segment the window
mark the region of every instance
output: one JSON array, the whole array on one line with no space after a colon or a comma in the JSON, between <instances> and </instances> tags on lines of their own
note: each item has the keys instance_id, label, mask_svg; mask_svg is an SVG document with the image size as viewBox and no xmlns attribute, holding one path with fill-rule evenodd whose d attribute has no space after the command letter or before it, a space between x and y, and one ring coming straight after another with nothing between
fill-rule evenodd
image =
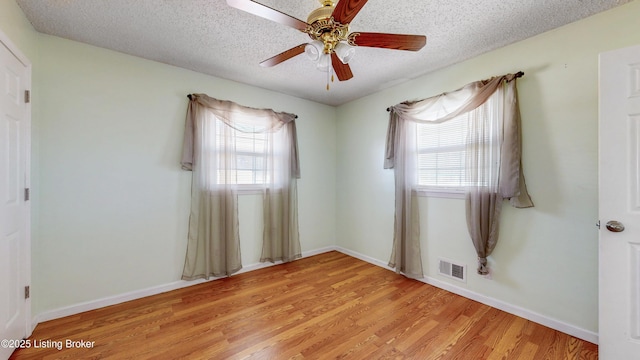
<instances>
[{"instance_id":1,"label":"window","mask_svg":"<svg viewBox=\"0 0 640 360\"><path fill-rule=\"evenodd\" d=\"M486 186L492 182L484 174L491 174L483 170L499 164L499 142L485 137L475 139L476 149L481 147L485 148L483 157L474 160L472 168L478 168L476 184L467 179L465 168L467 160L468 138L473 131L469 130L471 118L468 113L445 122L428 124L421 123L417 124L416 138L417 150L417 169L418 177L417 182L418 190L424 194L432 196L455 197L462 197L467 186ZM490 115L483 114L484 118L497 117L492 112L492 107L490 103L485 103L485 112ZM496 121L488 120L484 126L492 127L497 126ZM487 134L486 130L481 132ZM495 134L492 130L490 133Z\"/></svg>"},{"instance_id":2,"label":"window","mask_svg":"<svg viewBox=\"0 0 640 360\"><path fill-rule=\"evenodd\" d=\"M432 193L462 193L464 185L465 154L466 148L465 141L468 120L467 116L460 116L452 120L436 124L417 124L417 146L418 186L420 190Z\"/></svg>"},{"instance_id":3,"label":"window","mask_svg":"<svg viewBox=\"0 0 640 360\"><path fill-rule=\"evenodd\" d=\"M226 147L235 155L223 160L220 156L220 165L217 169L217 174L216 179L219 184L224 183L242 185L243 188L255 188L255 185L263 185L267 184L271 181L267 167L269 133L265 132L261 132L254 126L240 125L236 124L237 129L231 128L220 120L216 120L216 129L215 153L220 154L225 153L224 148Z\"/></svg>"}]
</instances>

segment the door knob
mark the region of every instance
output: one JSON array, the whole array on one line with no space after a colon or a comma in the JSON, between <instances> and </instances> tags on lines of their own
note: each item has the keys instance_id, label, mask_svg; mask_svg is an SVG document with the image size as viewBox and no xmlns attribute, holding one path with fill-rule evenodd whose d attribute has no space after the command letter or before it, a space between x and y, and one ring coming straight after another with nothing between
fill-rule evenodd
<instances>
[{"instance_id":1,"label":"door knob","mask_svg":"<svg viewBox=\"0 0 640 360\"><path fill-rule=\"evenodd\" d=\"M613 220L612 221L608 221L606 224L606 227L609 231L614 232L620 232L624 231L625 228L623 224L620 222Z\"/></svg>"}]
</instances>

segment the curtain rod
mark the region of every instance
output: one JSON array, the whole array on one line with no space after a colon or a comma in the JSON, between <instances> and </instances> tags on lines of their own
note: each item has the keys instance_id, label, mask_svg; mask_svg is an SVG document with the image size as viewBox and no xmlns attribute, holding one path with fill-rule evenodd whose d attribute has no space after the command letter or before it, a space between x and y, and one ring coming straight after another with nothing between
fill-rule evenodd
<instances>
[{"instance_id":1,"label":"curtain rod","mask_svg":"<svg viewBox=\"0 0 640 360\"><path fill-rule=\"evenodd\" d=\"M188 94L187 97L189 100L192 100L192 94ZM297 120L298 116L298 115L294 115L294 116Z\"/></svg>"},{"instance_id":2,"label":"curtain rod","mask_svg":"<svg viewBox=\"0 0 640 360\"><path fill-rule=\"evenodd\" d=\"M523 71L519 71L515 74L515 78L519 78L523 76L524 76L524 72ZM390 109L393 107L389 107L385 110L388 112L392 110Z\"/></svg>"}]
</instances>

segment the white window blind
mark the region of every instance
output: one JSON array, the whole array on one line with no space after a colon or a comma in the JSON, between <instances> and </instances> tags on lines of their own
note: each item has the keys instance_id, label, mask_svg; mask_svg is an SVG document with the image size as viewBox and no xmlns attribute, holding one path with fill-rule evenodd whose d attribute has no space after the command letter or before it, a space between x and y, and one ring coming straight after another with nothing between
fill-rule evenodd
<instances>
[{"instance_id":1,"label":"white window blind","mask_svg":"<svg viewBox=\"0 0 640 360\"><path fill-rule=\"evenodd\" d=\"M467 132L467 116L460 116L454 119L437 124L417 124L417 144L418 186L423 190L462 192L465 178L464 170L465 166L465 139Z\"/></svg>"},{"instance_id":2,"label":"white window blind","mask_svg":"<svg viewBox=\"0 0 640 360\"><path fill-rule=\"evenodd\" d=\"M475 139L475 147L485 147L484 156L480 159L475 159L473 166L477 169L475 180L468 179L465 172L468 143L470 117L468 113L441 123L423 123L417 124L416 141L417 147L418 189L429 194L450 194L456 196L463 194L466 186L485 186L492 182L488 177L492 173L485 170L493 166L499 166L499 144L497 140L484 137ZM475 121L482 123L484 127L491 127L498 126L495 121L483 120L496 118L494 106L486 102L482 113L475 113ZM488 131L485 136L496 133L495 131ZM489 151L490 147L494 147L493 151Z\"/></svg>"},{"instance_id":3,"label":"white window blind","mask_svg":"<svg viewBox=\"0 0 640 360\"><path fill-rule=\"evenodd\" d=\"M246 127L241 129L241 131L229 127L221 121L216 121L216 151L220 152L223 144L229 144L226 146L234 146L233 150L235 157L233 160L221 161L217 171L217 179L218 183L223 183L226 178L226 183L242 185L263 185L269 183L270 179L266 170L267 160L268 133L259 133L255 132L256 129ZM232 138L223 140L224 136Z\"/></svg>"}]
</instances>

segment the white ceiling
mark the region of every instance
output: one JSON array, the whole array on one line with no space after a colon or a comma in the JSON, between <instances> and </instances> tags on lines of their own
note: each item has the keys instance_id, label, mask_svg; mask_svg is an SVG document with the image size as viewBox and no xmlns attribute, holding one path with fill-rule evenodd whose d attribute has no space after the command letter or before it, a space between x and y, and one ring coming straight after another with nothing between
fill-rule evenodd
<instances>
[{"instance_id":1,"label":"white ceiling","mask_svg":"<svg viewBox=\"0 0 640 360\"><path fill-rule=\"evenodd\" d=\"M228 6L225 0L16 0L35 28L41 32L236 81L331 105L338 105L441 68L628 2L624 0L419 0L394 1L370 0L351 23L350 31L361 31L427 35L427 45L418 52L359 47L350 65L355 77L347 81L332 83L330 91L326 90L326 74L315 69L315 65L302 54L271 68L259 67L259 62L300 44L311 41L307 35L294 29L263 19ZM317 0L258 0L263 4L305 21L309 13L320 5Z\"/></svg>"}]
</instances>

